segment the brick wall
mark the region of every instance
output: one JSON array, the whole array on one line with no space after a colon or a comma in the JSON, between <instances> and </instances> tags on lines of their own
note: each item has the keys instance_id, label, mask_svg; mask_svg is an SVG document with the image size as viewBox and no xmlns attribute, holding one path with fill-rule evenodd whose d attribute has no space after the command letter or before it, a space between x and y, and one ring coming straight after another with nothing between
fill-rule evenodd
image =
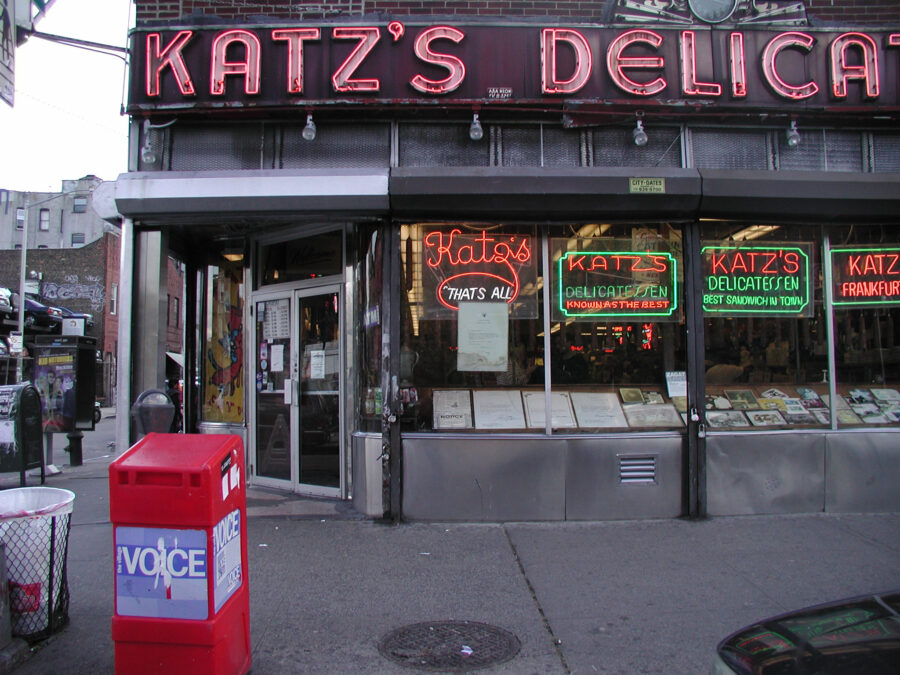
<instances>
[{"instance_id":1,"label":"brick wall","mask_svg":"<svg viewBox=\"0 0 900 675\"><path fill-rule=\"evenodd\" d=\"M106 242L106 285L105 308L103 314L103 344L102 351L104 355L109 354L117 358L119 298L115 296L115 314L109 313L113 306L114 293L118 297L120 250L121 237L117 235L107 234L105 238Z\"/></svg>"},{"instance_id":2,"label":"brick wall","mask_svg":"<svg viewBox=\"0 0 900 675\"><path fill-rule=\"evenodd\" d=\"M173 20L194 15L216 16L223 19L250 21L263 17L297 19L339 15L353 15L382 13L396 16L411 15L445 15L526 17L539 16L572 17L598 22L608 22L616 0L597 0L593 2L578 0L342 0L331 2L299 2L292 0L277 3L270 0L136 0L138 25L159 20ZM900 0L806 0L808 16L813 24L879 24L900 22Z\"/></svg>"},{"instance_id":3,"label":"brick wall","mask_svg":"<svg viewBox=\"0 0 900 675\"><path fill-rule=\"evenodd\" d=\"M29 272L33 271L42 273L40 288L41 301L50 305L62 305L74 311L92 313L95 325L85 333L98 339L98 350L111 351L102 343L105 339L105 317L107 309L107 260L110 247L118 248L120 238L107 232L103 237L83 247L75 249L29 249L27 253L26 266ZM20 250L0 250L0 284L18 293L20 268Z\"/></svg>"}]
</instances>

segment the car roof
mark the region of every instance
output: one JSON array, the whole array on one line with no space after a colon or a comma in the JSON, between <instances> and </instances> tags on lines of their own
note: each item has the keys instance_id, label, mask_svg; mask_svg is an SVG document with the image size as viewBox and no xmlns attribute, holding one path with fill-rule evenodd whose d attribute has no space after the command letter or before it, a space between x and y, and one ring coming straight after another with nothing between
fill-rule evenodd
<instances>
[{"instance_id":1,"label":"car roof","mask_svg":"<svg viewBox=\"0 0 900 675\"><path fill-rule=\"evenodd\" d=\"M900 590L883 593L859 596L802 609L773 617L739 630L719 643L718 654L737 673L750 673L762 675L808 672L823 673L896 673L900 657Z\"/></svg>"}]
</instances>

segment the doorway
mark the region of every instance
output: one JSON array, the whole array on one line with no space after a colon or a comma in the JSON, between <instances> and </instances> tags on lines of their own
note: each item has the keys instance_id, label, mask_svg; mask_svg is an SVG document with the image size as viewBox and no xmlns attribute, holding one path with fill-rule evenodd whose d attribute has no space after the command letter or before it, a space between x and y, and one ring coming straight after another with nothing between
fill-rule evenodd
<instances>
[{"instance_id":1,"label":"doorway","mask_svg":"<svg viewBox=\"0 0 900 675\"><path fill-rule=\"evenodd\" d=\"M256 293L254 297L255 345L255 401L254 412L255 482L305 494L340 497L344 462L343 359L341 346L342 324L341 308L342 290L340 285Z\"/></svg>"}]
</instances>

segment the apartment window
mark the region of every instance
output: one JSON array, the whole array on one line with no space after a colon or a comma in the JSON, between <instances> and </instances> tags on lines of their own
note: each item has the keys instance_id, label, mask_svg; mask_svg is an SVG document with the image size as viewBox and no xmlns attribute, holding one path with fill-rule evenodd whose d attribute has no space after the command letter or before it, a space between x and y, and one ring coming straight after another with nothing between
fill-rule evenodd
<instances>
[{"instance_id":1,"label":"apartment window","mask_svg":"<svg viewBox=\"0 0 900 675\"><path fill-rule=\"evenodd\" d=\"M117 300L118 288L117 283L112 283L110 287L110 294L109 311L110 315L116 315L117 311Z\"/></svg>"},{"instance_id":2,"label":"apartment window","mask_svg":"<svg viewBox=\"0 0 900 675\"><path fill-rule=\"evenodd\" d=\"M71 237L71 242L73 247L79 247L85 245L85 237L84 233L73 233Z\"/></svg>"},{"instance_id":3,"label":"apartment window","mask_svg":"<svg viewBox=\"0 0 900 675\"><path fill-rule=\"evenodd\" d=\"M172 307L172 296L169 294L167 294L167 312L166 325L167 327L171 325Z\"/></svg>"},{"instance_id":4,"label":"apartment window","mask_svg":"<svg viewBox=\"0 0 900 675\"><path fill-rule=\"evenodd\" d=\"M87 210L87 197L75 197L73 200L73 213L85 213Z\"/></svg>"},{"instance_id":5,"label":"apartment window","mask_svg":"<svg viewBox=\"0 0 900 675\"><path fill-rule=\"evenodd\" d=\"M39 231L49 231L49 220L50 214L49 209L40 209L39 216Z\"/></svg>"},{"instance_id":6,"label":"apartment window","mask_svg":"<svg viewBox=\"0 0 900 675\"><path fill-rule=\"evenodd\" d=\"M16 208L16 230L22 230L24 226L25 220L25 208Z\"/></svg>"},{"instance_id":7,"label":"apartment window","mask_svg":"<svg viewBox=\"0 0 900 675\"><path fill-rule=\"evenodd\" d=\"M176 296L172 298L173 303L174 321L174 325L176 328L180 327L180 298Z\"/></svg>"}]
</instances>

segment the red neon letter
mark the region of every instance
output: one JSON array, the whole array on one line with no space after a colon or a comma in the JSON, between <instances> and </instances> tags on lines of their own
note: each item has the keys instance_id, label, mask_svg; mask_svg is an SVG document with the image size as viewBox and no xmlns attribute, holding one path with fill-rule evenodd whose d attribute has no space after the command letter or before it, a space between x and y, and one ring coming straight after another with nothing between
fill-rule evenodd
<instances>
[{"instance_id":1,"label":"red neon letter","mask_svg":"<svg viewBox=\"0 0 900 675\"><path fill-rule=\"evenodd\" d=\"M777 94L785 98L793 100L800 100L808 98L816 94L820 88L812 81L802 85L790 85L781 78L777 71L776 61L777 57L782 50L792 47L800 47L809 53L816 40L810 35L797 32L787 32L777 36L768 43L762 55L762 66L765 79Z\"/></svg>"},{"instance_id":2,"label":"red neon letter","mask_svg":"<svg viewBox=\"0 0 900 675\"><path fill-rule=\"evenodd\" d=\"M359 42L348 57L334 73L332 77L333 90L339 92L376 92L380 90L380 80L375 78L369 79L350 79L380 39L380 29L376 27L342 28L337 27L332 30L333 39L357 39Z\"/></svg>"},{"instance_id":3,"label":"red neon letter","mask_svg":"<svg viewBox=\"0 0 900 675\"><path fill-rule=\"evenodd\" d=\"M303 41L308 40L320 40L320 28L300 28L298 29L281 29L273 30L271 34L273 41L285 40L288 44L287 81L287 92L298 94L303 93L303 76L304 72L303 51Z\"/></svg>"},{"instance_id":4,"label":"red neon letter","mask_svg":"<svg viewBox=\"0 0 900 675\"><path fill-rule=\"evenodd\" d=\"M210 93L214 95L221 95L225 93L225 76L231 74L243 74L245 94L259 94L260 70L260 42L256 35L246 30L232 30L223 33L216 37L212 46ZM244 45L245 49L244 60L230 62L226 60L226 53L229 46L236 42Z\"/></svg>"},{"instance_id":5,"label":"red neon letter","mask_svg":"<svg viewBox=\"0 0 900 675\"><path fill-rule=\"evenodd\" d=\"M607 50L607 67L609 74L617 86L625 92L641 96L652 96L662 91L667 86L665 81L661 76L646 84L638 83L626 76L624 72L625 68L660 69L664 68L664 59L660 57L626 57L621 54L632 43L645 42L655 49L659 48L663 41L663 37L652 31L635 29L624 33L611 42Z\"/></svg>"},{"instance_id":6,"label":"red neon letter","mask_svg":"<svg viewBox=\"0 0 900 675\"><path fill-rule=\"evenodd\" d=\"M175 77L176 82L182 95L194 95L195 91L189 72L182 56L181 51L192 36L194 32L186 30L180 32L168 43L164 49L160 50L160 33L148 33L146 40L146 92L148 96L158 96L160 92L160 73L165 67L170 66Z\"/></svg>"},{"instance_id":7,"label":"red neon letter","mask_svg":"<svg viewBox=\"0 0 900 675\"><path fill-rule=\"evenodd\" d=\"M744 54L743 33L731 33L730 38L731 91L733 98L747 97L746 73L744 61Z\"/></svg>"},{"instance_id":8,"label":"red neon letter","mask_svg":"<svg viewBox=\"0 0 900 675\"><path fill-rule=\"evenodd\" d=\"M830 47L830 66L833 95L837 98L843 98L847 96L847 80L852 79L862 79L865 84L865 97L870 98L878 98L880 89L878 71L877 47L873 39L864 33L846 33L834 39ZM850 47L856 47L862 51L862 65L847 65L847 52Z\"/></svg>"},{"instance_id":9,"label":"red neon letter","mask_svg":"<svg viewBox=\"0 0 900 675\"><path fill-rule=\"evenodd\" d=\"M698 82L696 74L696 58L695 35L694 31L683 31L681 35L681 51L682 90L685 95L708 96L720 96L722 91L721 84Z\"/></svg>"},{"instance_id":10,"label":"red neon letter","mask_svg":"<svg viewBox=\"0 0 900 675\"><path fill-rule=\"evenodd\" d=\"M541 57L542 65L542 92L549 94L569 94L577 92L585 85L592 71L592 55L589 44L584 36L577 31L564 29L554 29L544 28L542 32ZM557 74L557 42L567 42L575 52L575 67L574 72L568 80L559 80Z\"/></svg>"},{"instance_id":11,"label":"red neon letter","mask_svg":"<svg viewBox=\"0 0 900 675\"><path fill-rule=\"evenodd\" d=\"M444 67L449 71L449 75L441 80L430 80L419 74L415 75L410 81L411 86L422 93L443 94L456 90L461 84L465 77L466 71L464 63L457 57L432 51L431 42L437 39L448 39L457 44L464 39L465 34L457 29L450 27L432 27L422 32L415 40L414 51L417 57L424 62Z\"/></svg>"}]
</instances>

